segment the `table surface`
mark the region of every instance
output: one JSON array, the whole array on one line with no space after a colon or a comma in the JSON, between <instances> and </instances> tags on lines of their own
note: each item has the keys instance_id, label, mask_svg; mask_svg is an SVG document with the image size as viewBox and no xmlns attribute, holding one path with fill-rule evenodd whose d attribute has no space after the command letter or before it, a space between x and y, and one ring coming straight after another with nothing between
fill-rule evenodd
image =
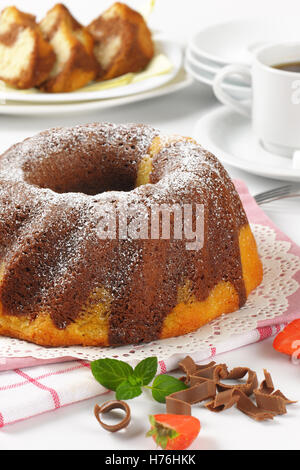
<instances>
[{"instance_id":1,"label":"table surface","mask_svg":"<svg viewBox=\"0 0 300 470\"><path fill-rule=\"evenodd\" d=\"M109 396L95 398L6 427L0 433L0 449L156 449L153 442L144 438L147 427L147 414L162 412L161 406L145 394L132 402L133 422L126 433L111 434L101 430L93 416L94 404L107 400ZM192 135L197 120L207 112L219 105L206 85L195 83L183 91L167 96L114 109L71 115L35 117L0 116L0 153L10 145L41 130L56 126L67 126L95 121L128 122L143 122L159 128L166 133L178 133L184 135ZM202 430L191 449L300 449L299 434L300 405L291 405L288 414L271 422L257 423L234 409L221 414L211 413L199 406L193 407L193 413L201 420ZM151 21L153 27L176 35L177 39L185 41L190 33L208 24L239 17L265 15L271 11L276 14L300 14L299 0L272 0L245 2L238 0L211 0L205 3L194 0L158 0ZM256 370L262 379L262 368L267 368L273 375L275 383L291 399L299 399L300 367L292 364L286 357L273 351L271 339L217 356L217 362L225 362L231 367L243 365ZM300 219L299 214L300 202L285 201L284 205L265 206L266 212L278 227L300 245ZM228 167L231 177L244 179L253 194L281 185L279 181L263 178ZM84 23L99 14L95 1L89 0L82 7L82 2L73 0L65 2ZM14 1L19 8L41 15L55 3L50 0L36 3L32 0ZM0 8L11 3L0 0ZM128 2L132 5L142 4L140 0ZM112 2L103 1L104 6ZM169 13L172 4L172 18Z\"/></svg>"}]
</instances>

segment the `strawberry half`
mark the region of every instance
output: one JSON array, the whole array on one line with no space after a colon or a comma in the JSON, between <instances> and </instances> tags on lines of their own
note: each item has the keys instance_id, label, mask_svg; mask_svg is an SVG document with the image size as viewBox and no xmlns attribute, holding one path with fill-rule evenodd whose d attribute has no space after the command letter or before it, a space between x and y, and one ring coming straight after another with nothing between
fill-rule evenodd
<instances>
[{"instance_id":1,"label":"strawberry half","mask_svg":"<svg viewBox=\"0 0 300 470\"><path fill-rule=\"evenodd\" d=\"M196 418L192 416L169 414L158 414L156 415L150 415L149 417L151 428L147 435L148 436L152 436L157 445L166 450L183 450L190 446L198 435L200 430L200 421Z\"/></svg>"},{"instance_id":2,"label":"strawberry half","mask_svg":"<svg viewBox=\"0 0 300 470\"><path fill-rule=\"evenodd\" d=\"M300 319L295 320L286 326L275 338L273 343L273 347L278 351L285 354L292 355L300 350Z\"/></svg>"}]
</instances>

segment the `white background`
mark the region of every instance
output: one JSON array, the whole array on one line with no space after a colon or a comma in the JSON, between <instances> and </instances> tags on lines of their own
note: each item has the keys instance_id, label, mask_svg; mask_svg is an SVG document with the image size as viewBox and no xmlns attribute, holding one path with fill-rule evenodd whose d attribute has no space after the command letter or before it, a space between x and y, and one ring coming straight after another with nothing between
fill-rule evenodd
<instances>
[{"instance_id":1,"label":"white background","mask_svg":"<svg viewBox=\"0 0 300 470\"><path fill-rule=\"evenodd\" d=\"M6 427L0 431L0 449L155 449L153 442L144 437L148 427L147 414L165 411L162 407L145 394L131 403L133 420L126 433L111 434L102 430L93 416L94 404L109 399L110 395L89 400ZM128 122L143 122L159 128L165 132L191 135L199 116L219 105L213 97L210 89L204 85L195 84L187 89L176 94L109 110L51 117L34 117L0 116L0 153L10 145L45 128L97 121ZM256 423L233 408L222 414L212 414L199 406L193 407L193 413L201 420L202 430L192 449L300 449L299 429L300 405L291 405L287 415L277 418L272 422ZM186 41L190 34L205 25L238 17L277 15L295 15L300 18L300 0L211 0L207 1L191 0L158 0L151 21L152 27L175 35L178 40ZM230 366L248 366L257 371L261 380L263 367L272 372L276 386L292 399L300 399L300 366L292 365L286 357L273 351L271 339L216 357L218 362L224 361ZM266 206L266 212L278 226L300 245L300 200ZM100 13L100 9L110 5L111 1L73 0L64 2L82 23L87 23ZM280 185L278 181L264 179L228 167L231 176L244 179L253 194ZM26 0L13 2L17 7L35 14L40 18L55 2L50 0L36 1ZM134 6L140 6L144 0L127 2ZM8 6L10 2L0 0L0 7Z\"/></svg>"}]
</instances>

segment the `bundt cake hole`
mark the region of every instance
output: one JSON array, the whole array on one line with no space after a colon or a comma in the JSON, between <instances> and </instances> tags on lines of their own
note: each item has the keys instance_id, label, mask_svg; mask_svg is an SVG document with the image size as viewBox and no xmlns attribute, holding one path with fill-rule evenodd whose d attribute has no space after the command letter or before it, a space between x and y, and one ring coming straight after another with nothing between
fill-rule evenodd
<instances>
[{"instance_id":1,"label":"bundt cake hole","mask_svg":"<svg viewBox=\"0 0 300 470\"><path fill-rule=\"evenodd\" d=\"M48 172L46 179L44 171L39 172L38 170L33 174L27 175L27 182L37 187L44 189L49 189L59 194L72 193L82 193L89 196L95 196L102 193L110 191L116 191L131 192L135 187L136 177L130 165L124 165L121 172L117 169L109 171L102 171L97 168L89 169L79 176L74 167L73 174L67 175L65 171L58 172L56 176Z\"/></svg>"}]
</instances>

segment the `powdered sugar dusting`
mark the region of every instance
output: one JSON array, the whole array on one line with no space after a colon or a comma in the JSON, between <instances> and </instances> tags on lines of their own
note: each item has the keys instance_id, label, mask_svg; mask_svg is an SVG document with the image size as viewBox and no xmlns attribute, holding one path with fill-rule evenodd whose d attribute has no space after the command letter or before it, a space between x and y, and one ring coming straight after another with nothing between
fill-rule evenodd
<instances>
[{"instance_id":1,"label":"powdered sugar dusting","mask_svg":"<svg viewBox=\"0 0 300 470\"><path fill-rule=\"evenodd\" d=\"M128 316L124 321L125 327L117 327L118 341L125 342L130 324L131 334L135 334L135 316L130 317L131 310L145 306L137 299L134 309L131 303L129 286L133 283L142 298L145 255L150 263L160 263L159 254L146 253L148 246L128 237L121 240L103 240L98 237L97 230L99 219L105 210L115 207L120 215L133 205L142 203L148 208L156 204L186 204L192 202L206 205L215 222L210 227L222 227L224 216L228 218L226 235L232 244L235 225L245 221L245 214L228 175L216 158L196 143L179 137L161 136L158 130L142 125L118 125L107 123L94 123L72 128L57 128L45 131L12 147L0 157L0 256L13 271L18 273L20 284L14 290L16 298L15 307L21 313L30 313L31 303L35 304L36 311L53 311L53 318L58 318L58 326L63 329L68 322L75 320L77 312L73 304L83 305L89 293L100 285L109 291L112 299L123 303ZM184 275L180 271L180 247L168 243L159 248L166 258L162 261L170 293L168 299L163 290L159 290L156 301L170 311L175 301L179 279ZM132 182L136 181L139 165L143 158L149 154L151 144L156 136L160 137L162 148L153 159L153 170L150 176L150 183L126 190L110 189L96 192L98 178L105 187L106 181L121 184L128 178ZM80 177L85 180L89 192L84 192ZM7 213L12 215L11 220L7 221ZM213 233L208 232L208 237L213 238ZM63 308L68 310L65 318ZM155 311L156 319L161 314ZM237 283L241 278L236 274Z\"/></svg>"}]
</instances>

